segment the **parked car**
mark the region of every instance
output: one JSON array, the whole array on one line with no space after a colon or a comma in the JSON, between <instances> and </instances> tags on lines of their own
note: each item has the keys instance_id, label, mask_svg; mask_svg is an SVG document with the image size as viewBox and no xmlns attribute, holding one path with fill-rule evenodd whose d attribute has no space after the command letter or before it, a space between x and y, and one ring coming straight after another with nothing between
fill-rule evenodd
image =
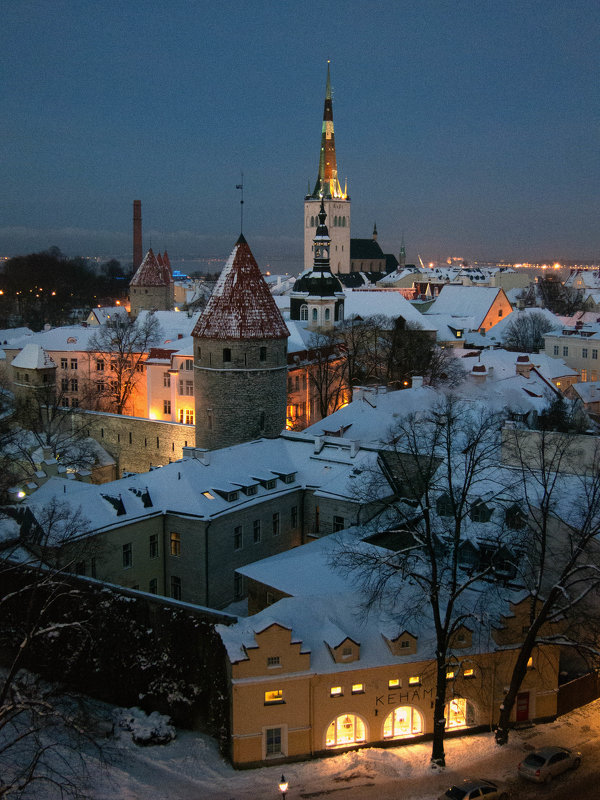
<instances>
[{"instance_id":1,"label":"parked car","mask_svg":"<svg viewBox=\"0 0 600 800\"><path fill-rule=\"evenodd\" d=\"M481 798L488 800L507 800L508 796L506 792L497 783L484 779L475 779L465 778L460 784L449 787L443 794L439 796L438 800L475 800Z\"/></svg>"},{"instance_id":2,"label":"parked car","mask_svg":"<svg viewBox=\"0 0 600 800\"><path fill-rule=\"evenodd\" d=\"M530 753L518 766L518 772L522 777L535 782L550 782L556 776L569 769L578 767L581 762L581 753L557 746L549 746Z\"/></svg>"}]
</instances>

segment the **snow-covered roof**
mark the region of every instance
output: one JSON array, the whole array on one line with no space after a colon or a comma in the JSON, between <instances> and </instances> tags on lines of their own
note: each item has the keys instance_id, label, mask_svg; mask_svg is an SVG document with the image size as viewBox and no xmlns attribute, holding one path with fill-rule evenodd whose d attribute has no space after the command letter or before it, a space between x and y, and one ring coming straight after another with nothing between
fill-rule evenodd
<instances>
[{"instance_id":1,"label":"snow-covered roof","mask_svg":"<svg viewBox=\"0 0 600 800\"><path fill-rule=\"evenodd\" d=\"M419 603L420 590L406 582L397 597L397 609L388 607L384 610L373 607L367 611L361 604L363 598L352 574L344 574L335 568L336 553L348 544L384 555L384 549L358 542L355 531L330 536L238 569L239 573L290 595L265 609L230 626L217 625L217 630L223 641L232 662L247 660L246 649L256 646L255 635L274 623L291 630L292 640L302 642L302 652L311 652L310 670L319 673L335 673L373 667L417 662L431 659L435 652L435 638L427 604ZM460 647L464 656L496 649L491 634L490 618L495 621L510 611L508 600L498 601L490 587L479 586L467 591L459 603L476 615L479 611L485 622L479 625L473 617L467 622L474 632L471 647ZM416 653L393 653L384 637L393 640L407 627L400 622L398 609L421 608L415 623L418 645ZM329 648L339 645L346 637L361 645L359 662L342 663L334 661Z\"/></svg>"},{"instance_id":2,"label":"snow-covered roof","mask_svg":"<svg viewBox=\"0 0 600 800\"><path fill-rule=\"evenodd\" d=\"M277 439L262 439L210 452L208 465L195 458L187 458L152 471L99 485L72 483L56 478L49 481L23 503L39 511L54 498L69 505L75 511L80 507L90 523L88 532L105 529L141 518L169 512L180 513L206 520L213 519L244 507L259 504L271 497L308 487L320 498L355 500L354 480L357 470L375 469L377 454L369 449L352 453L349 442L331 441L315 454L314 436L289 433ZM256 495L245 495L241 490L242 486L257 485ZM268 490L259 482L276 479L276 487ZM295 479L289 483L278 479L282 476L294 474ZM239 492L235 500L226 499L232 492Z\"/></svg>"},{"instance_id":3,"label":"snow-covered roof","mask_svg":"<svg viewBox=\"0 0 600 800\"><path fill-rule=\"evenodd\" d=\"M25 369L42 369L55 367L56 365L52 359L40 344L28 343L16 356L12 362L12 366Z\"/></svg>"},{"instance_id":4,"label":"snow-covered roof","mask_svg":"<svg viewBox=\"0 0 600 800\"><path fill-rule=\"evenodd\" d=\"M159 287L168 286L173 283L173 278L169 263L159 253L156 257L151 247L130 282L130 286L141 287Z\"/></svg>"},{"instance_id":5,"label":"snow-covered roof","mask_svg":"<svg viewBox=\"0 0 600 800\"><path fill-rule=\"evenodd\" d=\"M502 344L505 340L509 327L513 324L518 324L519 320L527 317L531 315L542 315L547 322L554 328L558 329L562 326L561 318L544 308L539 308L527 308L520 310L515 310L507 316L501 319L488 331L484 334L479 333L479 331L474 329L470 332L467 338L470 345L480 347L488 347L492 344Z\"/></svg>"},{"instance_id":6,"label":"snow-covered roof","mask_svg":"<svg viewBox=\"0 0 600 800\"><path fill-rule=\"evenodd\" d=\"M210 299L193 331L193 336L224 340L231 339L280 339L287 338L289 333L282 316L262 276L252 253L244 237L241 234L216 284Z\"/></svg>"},{"instance_id":7,"label":"snow-covered roof","mask_svg":"<svg viewBox=\"0 0 600 800\"><path fill-rule=\"evenodd\" d=\"M573 384L571 388L585 404L600 402L600 382L596 381L587 381L589 382L584 382Z\"/></svg>"},{"instance_id":8,"label":"snow-covered roof","mask_svg":"<svg viewBox=\"0 0 600 800\"><path fill-rule=\"evenodd\" d=\"M401 316L408 322L416 323L424 330L436 330L435 324L414 307L399 291L359 290L346 290L346 296L344 306L344 315L346 319L355 316L365 317L377 315L382 315L394 319Z\"/></svg>"},{"instance_id":9,"label":"snow-covered roof","mask_svg":"<svg viewBox=\"0 0 600 800\"><path fill-rule=\"evenodd\" d=\"M475 329L479 328L490 308L498 296L503 290L499 288L469 286L445 285L427 313L427 315L433 315L438 314L468 316L473 317Z\"/></svg>"}]
</instances>

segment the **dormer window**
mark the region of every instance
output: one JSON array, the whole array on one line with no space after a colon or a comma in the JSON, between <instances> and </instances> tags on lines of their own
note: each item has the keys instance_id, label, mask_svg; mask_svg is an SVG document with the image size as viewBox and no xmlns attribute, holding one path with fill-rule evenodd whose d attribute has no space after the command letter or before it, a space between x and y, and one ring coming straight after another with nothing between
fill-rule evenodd
<instances>
[{"instance_id":1,"label":"dormer window","mask_svg":"<svg viewBox=\"0 0 600 800\"><path fill-rule=\"evenodd\" d=\"M476 501L471 507L470 512L471 519L475 522L487 522L491 519L492 513L492 509L487 506L484 502L480 501Z\"/></svg>"},{"instance_id":2,"label":"dormer window","mask_svg":"<svg viewBox=\"0 0 600 800\"><path fill-rule=\"evenodd\" d=\"M525 526L525 518L521 509L517 505L513 505L505 511L505 522L508 528L515 530L522 530Z\"/></svg>"},{"instance_id":3,"label":"dormer window","mask_svg":"<svg viewBox=\"0 0 600 800\"><path fill-rule=\"evenodd\" d=\"M436 504L436 508L438 515L443 516L449 517L453 515L453 510L452 501L448 493L444 493L437 499Z\"/></svg>"}]
</instances>

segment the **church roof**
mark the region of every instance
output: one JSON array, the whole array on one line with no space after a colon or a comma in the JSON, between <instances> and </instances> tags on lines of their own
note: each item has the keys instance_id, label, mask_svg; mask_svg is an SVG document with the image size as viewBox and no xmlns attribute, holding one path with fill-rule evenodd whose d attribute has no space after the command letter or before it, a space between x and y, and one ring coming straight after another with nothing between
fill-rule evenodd
<instances>
[{"instance_id":1,"label":"church roof","mask_svg":"<svg viewBox=\"0 0 600 800\"><path fill-rule=\"evenodd\" d=\"M217 282L204 312L200 317L192 333L193 337L201 337L217 339L281 339L289 337L289 332L251 251L244 237L241 234Z\"/></svg>"},{"instance_id":2,"label":"church roof","mask_svg":"<svg viewBox=\"0 0 600 800\"><path fill-rule=\"evenodd\" d=\"M377 241L373 239L367 239L351 238L350 243L350 258L359 260L374 259L384 259L386 258Z\"/></svg>"},{"instance_id":3,"label":"church roof","mask_svg":"<svg viewBox=\"0 0 600 800\"><path fill-rule=\"evenodd\" d=\"M168 256L166 264L161 255L158 259L150 248L145 257L130 282L130 286L156 287L167 286L173 282L173 278L168 260Z\"/></svg>"}]
</instances>

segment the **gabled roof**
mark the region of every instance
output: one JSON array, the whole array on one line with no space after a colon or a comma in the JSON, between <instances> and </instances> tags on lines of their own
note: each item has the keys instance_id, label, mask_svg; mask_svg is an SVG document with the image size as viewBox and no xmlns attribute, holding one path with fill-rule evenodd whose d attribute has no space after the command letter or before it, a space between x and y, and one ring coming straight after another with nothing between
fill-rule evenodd
<instances>
[{"instance_id":1,"label":"gabled roof","mask_svg":"<svg viewBox=\"0 0 600 800\"><path fill-rule=\"evenodd\" d=\"M161 256L159 260L150 248L144 259L131 280L130 286L156 287L167 286L173 282L173 278L167 257L167 264Z\"/></svg>"},{"instance_id":2,"label":"gabled roof","mask_svg":"<svg viewBox=\"0 0 600 800\"><path fill-rule=\"evenodd\" d=\"M369 260L385 259L386 257L377 241L371 238L367 239L351 238L350 243L350 259Z\"/></svg>"},{"instance_id":3,"label":"gabled roof","mask_svg":"<svg viewBox=\"0 0 600 800\"><path fill-rule=\"evenodd\" d=\"M200 337L225 340L234 339L287 339L289 332L249 247L244 237L241 234L219 278L208 303L192 333L193 337Z\"/></svg>"},{"instance_id":4,"label":"gabled roof","mask_svg":"<svg viewBox=\"0 0 600 800\"><path fill-rule=\"evenodd\" d=\"M28 369L39 369L55 367L55 363L41 345L32 343L28 343L12 361L12 366L17 368Z\"/></svg>"},{"instance_id":5,"label":"gabled roof","mask_svg":"<svg viewBox=\"0 0 600 800\"><path fill-rule=\"evenodd\" d=\"M437 298L427 313L428 315L443 314L469 316L473 318L474 328L479 328L499 294L503 294L503 290L500 288L445 285Z\"/></svg>"}]
</instances>

